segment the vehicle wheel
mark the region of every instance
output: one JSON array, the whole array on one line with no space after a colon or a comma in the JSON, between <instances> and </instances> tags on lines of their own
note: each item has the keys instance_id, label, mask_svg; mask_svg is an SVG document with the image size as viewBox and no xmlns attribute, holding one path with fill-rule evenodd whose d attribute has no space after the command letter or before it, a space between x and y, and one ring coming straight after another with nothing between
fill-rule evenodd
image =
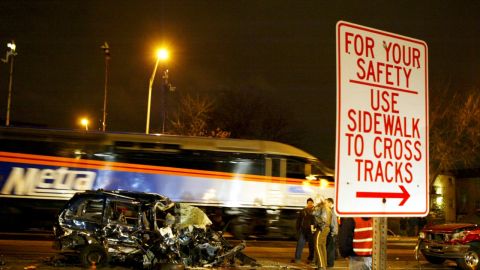
<instances>
[{"instance_id":1,"label":"vehicle wheel","mask_svg":"<svg viewBox=\"0 0 480 270\"><path fill-rule=\"evenodd\" d=\"M460 268L466 270L475 270L479 269L480 258L479 255L479 250L477 249L471 248L465 253L464 258L460 259L457 259L457 263Z\"/></svg>"},{"instance_id":2,"label":"vehicle wheel","mask_svg":"<svg viewBox=\"0 0 480 270\"><path fill-rule=\"evenodd\" d=\"M98 267L99 266L103 266L107 264L108 260L108 256L105 250L102 246L97 244L92 244L94 245L88 245L83 248L80 253L80 261L83 266L87 268L88 268L94 265Z\"/></svg>"},{"instance_id":3,"label":"vehicle wheel","mask_svg":"<svg viewBox=\"0 0 480 270\"><path fill-rule=\"evenodd\" d=\"M436 257L423 254L423 255L427 261L433 264L442 264L446 259L444 258Z\"/></svg>"}]
</instances>

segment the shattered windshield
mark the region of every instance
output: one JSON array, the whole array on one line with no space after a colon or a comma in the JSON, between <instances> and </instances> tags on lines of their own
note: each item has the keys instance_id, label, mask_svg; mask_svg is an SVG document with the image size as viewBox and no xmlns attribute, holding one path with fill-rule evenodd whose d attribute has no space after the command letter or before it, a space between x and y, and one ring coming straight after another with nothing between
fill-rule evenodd
<instances>
[{"instance_id":1,"label":"shattered windshield","mask_svg":"<svg viewBox=\"0 0 480 270\"><path fill-rule=\"evenodd\" d=\"M65 214L65 219L73 219L71 218L87 220L94 222L101 222L103 213L103 206L104 202L103 198L86 197L82 200L77 200L66 209Z\"/></svg>"}]
</instances>

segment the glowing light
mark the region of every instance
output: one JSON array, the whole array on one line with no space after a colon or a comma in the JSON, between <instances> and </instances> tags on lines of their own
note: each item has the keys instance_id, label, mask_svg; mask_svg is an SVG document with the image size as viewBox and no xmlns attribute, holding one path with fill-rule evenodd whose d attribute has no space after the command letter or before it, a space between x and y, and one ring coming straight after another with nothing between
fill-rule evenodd
<instances>
[{"instance_id":1,"label":"glowing light","mask_svg":"<svg viewBox=\"0 0 480 270\"><path fill-rule=\"evenodd\" d=\"M302 189L307 193L314 193L314 190L310 182L311 181L303 181L302 184Z\"/></svg>"},{"instance_id":2,"label":"glowing light","mask_svg":"<svg viewBox=\"0 0 480 270\"><path fill-rule=\"evenodd\" d=\"M438 196L436 199L436 204L438 205L442 205L443 203L443 196Z\"/></svg>"},{"instance_id":3,"label":"glowing light","mask_svg":"<svg viewBox=\"0 0 480 270\"><path fill-rule=\"evenodd\" d=\"M320 188L323 189L327 188L329 185L329 181L325 179L320 179Z\"/></svg>"},{"instance_id":4,"label":"glowing light","mask_svg":"<svg viewBox=\"0 0 480 270\"><path fill-rule=\"evenodd\" d=\"M80 120L80 124L85 127L85 130L88 131L88 126L89 122L88 118L83 118Z\"/></svg>"},{"instance_id":5,"label":"glowing light","mask_svg":"<svg viewBox=\"0 0 480 270\"><path fill-rule=\"evenodd\" d=\"M16 49L16 45L13 41L12 43L8 43L7 45L8 49L9 47L14 53Z\"/></svg>"},{"instance_id":6,"label":"glowing light","mask_svg":"<svg viewBox=\"0 0 480 270\"><path fill-rule=\"evenodd\" d=\"M162 61L164 61L169 59L169 54L168 50L164 49L164 48L157 50L157 58Z\"/></svg>"}]
</instances>

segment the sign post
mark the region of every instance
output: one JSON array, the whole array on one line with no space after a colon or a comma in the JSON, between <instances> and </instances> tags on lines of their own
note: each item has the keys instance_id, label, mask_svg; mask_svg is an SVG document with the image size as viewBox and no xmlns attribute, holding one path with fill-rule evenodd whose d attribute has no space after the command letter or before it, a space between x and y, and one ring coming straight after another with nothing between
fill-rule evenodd
<instances>
[{"instance_id":1,"label":"sign post","mask_svg":"<svg viewBox=\"0 0 480 270\"><path fill-rule=\"evenodd\" d=\"M336 150L336 211L339 216L369 216L373 217L412 216L426 216L429 210L428 147L428 50L425 42L415 39L342 21L336 27L337 49L337 119Z\"/></svg>"},{"instance_id":2,"label":"sign post","mask_svg":"<svg viewBox=\"0 0 480 270\"><path fill-rule=\"evenodd\" d=\"M373 245L372 268L374 270L380 270L387 269L387 229L388 231L387 224L387 217L374 217L373 220Z\"/></svg>"}]
</instances>

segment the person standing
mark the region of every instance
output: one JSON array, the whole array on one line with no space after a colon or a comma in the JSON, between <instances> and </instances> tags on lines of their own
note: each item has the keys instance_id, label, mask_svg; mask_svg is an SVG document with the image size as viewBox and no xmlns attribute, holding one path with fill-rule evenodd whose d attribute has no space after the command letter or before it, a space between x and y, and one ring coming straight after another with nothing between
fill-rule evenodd
<instances>
[{"instance_id":1,"label":"person standing","mask_svg":"<svg viewBox=\"0 0 480 270\"><path fill-rule=\"evenodd\" d=\"M327 267L333 267L334 265L336 254L336 240L338 232L338 222L337 217L333 209L334 205L334 201L333 198L327 198L325 202L328 208L330 208L332 215L330 227L330 232L327 237L326 243L327 257Z\"/></svg>"},{"instance_id":2,"label":"person standing","mask_svg":"<svg viewBox=\"0 0 480 270\"><path fill-rule=\"evenodd\" d=\"M313 260L314 249L313 230L314 222L314 218L312 212L314 206L314 202L312 198L307 198L307 206L301 210L297 218L296 226L297 234L297 242L294 263L301 263L301 257L306 241L308 244L309 250L309 254L307 260L309 262Z\"/></svg>"},{"instance_id":3,"label":"person standing","mask_svg":"<svg viewBox=\"0 0 480 270\"><path fill-rule=\"evenodd\" d=\"M348 218L342 219L339 231L339 248L341 256L349 258L349 270L371 270L372 268L373 231L373 223L372 218L363 217L361 218Z\"/></svg>"},{"instance_id":4,"label":"person standing","mask_svg":"<svg viewBox=\"0 0 480 270\"><path fill-rule=\"evenodd\" d=\"M332 214L331 209L323 200L314 207L313 214L315 218L316 230L314 235L315 243L315 262L318 269L326 269L327 265L327 256L326 245L327 237L330 231L330 227L332 218Z\"/></svg>"}]
</instances>

